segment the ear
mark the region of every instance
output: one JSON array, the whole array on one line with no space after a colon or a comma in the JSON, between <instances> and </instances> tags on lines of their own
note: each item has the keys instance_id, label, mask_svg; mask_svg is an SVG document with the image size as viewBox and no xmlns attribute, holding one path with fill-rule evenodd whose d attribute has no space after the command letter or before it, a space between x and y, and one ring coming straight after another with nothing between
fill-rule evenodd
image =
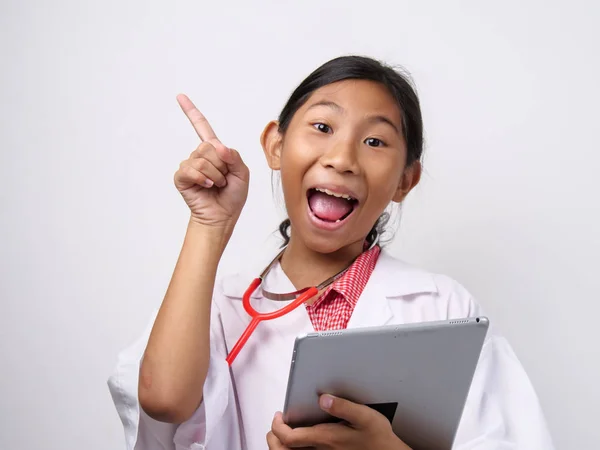
<instances>
[{"instance_id":1,"label":"ear","mask_svg":"<svg viewBox=\"0 0 600 450\"><path fill-rule=\"evenodd\" d=\"M420 161L416 161L405 169L393 198L392 197L392 201L399 203L403 201L411 190L418 184L421 178L422 170L422 166Z\"/></svg>"},{"instance_id":2,"label":"ear","mask_svg":"<svg viewBox=\"0 0 600 450\"><path fill-rule=\"evenodd\" d=\"M283 141L283 137L279 131L279 123L276 121L272 121L267 124L261 136L261 144L269 167L273 170L280 170L280 160Z\"/></svg>"}]
</instances>

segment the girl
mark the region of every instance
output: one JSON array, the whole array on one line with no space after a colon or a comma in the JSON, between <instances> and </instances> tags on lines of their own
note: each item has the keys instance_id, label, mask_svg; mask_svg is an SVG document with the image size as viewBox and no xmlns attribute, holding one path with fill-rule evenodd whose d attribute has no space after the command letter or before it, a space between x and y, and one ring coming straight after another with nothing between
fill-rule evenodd
<instances>
[{"instance_id":1,"label":"girl","mask_svg":"<svg viewBox=\"0 0 600 450\"><path fill-rule=\"evenodd\" d=\"M191 212L184 243L170 285L150 331L122 355L109 386L125 429L127 449L288 449L292 448L404 450L410 448L394 435L386 418L368 407L324 394L320 399L321 408L344 422L291 430L277 411L283 405L294 338L299 334L319 330L449 319L483 314L480 307L463 287L449 278L419 270L391 257L377 245L383 222L383 212L390 202L401 203L420 180L423 132L419 99L408 81L393 69L365 57L339 57L318 68L294 91L277 120L267 125L260 139L269 167L280 172L288 219L280 225L286 248L262 283L266 292L290 292L319 283L347 268L343 275L307 303L281 318L259 324L229 368L226 357L250 321L240 299L258 270L214 282L218 265L247 197L249 173L239 153L220 142L206 119L185 95L177 99L202 141L175 173L175 184ZM507 449L548 450L553 448L534 389L506 340L491 328L486 339L455 440L455 449ZM270 299L258 288L251 299L257 311L275 311L286 303Z\"/></svg>"}]
</instances>

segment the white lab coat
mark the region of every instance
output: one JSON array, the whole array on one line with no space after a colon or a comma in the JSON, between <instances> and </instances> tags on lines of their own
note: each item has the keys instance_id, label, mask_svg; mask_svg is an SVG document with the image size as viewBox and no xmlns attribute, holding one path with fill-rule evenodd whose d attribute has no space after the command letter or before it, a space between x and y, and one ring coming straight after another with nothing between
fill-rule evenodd
<instances>
[{"instance_id":1,"label":"white lab coat","mask_svg":"<svg viewBox=\"0 0 600 450\"><path fill-rule=\"evenodd\" d=\"M108 383L111 393L125 430L126 449L131 450L201 449L218 450L262 450L267 448L266 439L274 413L281 410L283 406L294 340L300 334L314 331L305 308L301 307L281 318L261 323L234 362L231 371L225 361L226 354L242 333L250 320L243 308L241 297L255 274L228 276L215 285L211 326L211 351L209 371L204 387L203 403L189 420L178 426L154 421L141 410L137 396L139 366L147 341L151 325L140 340L120 354L117 366ZM486 338L453 447L460 450L491 449L553 450L553 445L536 394L523 368L507 342L491 325ZM374 271L359 300L349 323L348 328L440 320L482 315L480 307L462 286L448 277L422 271L396 259L383 250ZM289 292L295 289L278 264L273 268L265 281L268 291ZM284 304L263 298L258 288L253 297L253 305L260 311L273 311Z\"/></svg>"}]
</instances>

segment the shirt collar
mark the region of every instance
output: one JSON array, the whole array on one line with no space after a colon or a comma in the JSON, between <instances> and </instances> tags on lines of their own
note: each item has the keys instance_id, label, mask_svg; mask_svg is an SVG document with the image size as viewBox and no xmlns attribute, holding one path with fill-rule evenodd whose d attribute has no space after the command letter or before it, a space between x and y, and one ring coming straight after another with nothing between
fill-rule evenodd
<instances>
[{"instance_id":1,"label":"shirt collar","mask_svg":"<svg viewBox=\"0 0 600 450\"><path fill-rule=\"evenodd\" d=\"M334 282L312 306L314 307L321 303L333 290L354 308L363 289L356 295L352 292L348 281L354 282L359 277L366 277L365 284L371 274L369 267L371 258L375 258L375 263L378 258L381 251L380 246L375 246L359 255L344 274Z\"/></svg>"}]
</instances>

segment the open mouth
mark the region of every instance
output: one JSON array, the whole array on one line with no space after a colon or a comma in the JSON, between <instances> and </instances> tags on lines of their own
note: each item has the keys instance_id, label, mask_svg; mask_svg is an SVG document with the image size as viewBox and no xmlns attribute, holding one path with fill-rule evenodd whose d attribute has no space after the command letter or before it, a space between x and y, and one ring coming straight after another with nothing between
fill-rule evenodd
<instances>
[{"instance_id":1,"label":"open mouth","mask_svg":"<svg viewBox=\"0 0 600 450\"><path fill-rule=\"evenodd\" d=\"M358 200L348 195L331 191L327 189L319 188L312 188L307 191L308 205L313 215L318 219L324 222L333 223L338 223L347 219L358 206Z\"/></svg>"}]
</instances>

